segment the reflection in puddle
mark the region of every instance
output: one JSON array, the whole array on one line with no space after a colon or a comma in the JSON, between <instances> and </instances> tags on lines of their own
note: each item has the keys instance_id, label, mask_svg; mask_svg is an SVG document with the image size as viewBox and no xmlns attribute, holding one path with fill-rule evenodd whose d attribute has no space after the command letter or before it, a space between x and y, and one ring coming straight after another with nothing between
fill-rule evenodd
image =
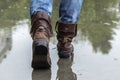
<instances>
[{"instance_id":1,"label":"reflection in puddle","mask_svg":"<svg viewBox=\"0 0 120 80\"><path fill-rule=\"evenodd\" d=\"M58 68L56 80L77 80L77 75L73 72L71 67L73 62L73 57L69 58L71 59L59 59L58 63L56 64L58 64Z\"/></svg>"},{"instance_id":2,"label":"reflection in puddle","mask_svg":"<svg viewBox=\"0 0 120 80\"><path fill-rule=\"evenodd\" d=\"M57 63L58 67L56 79L54 80L77 80L77 75L73 72L71 66L72 68L73 61L73 57L72 57L68 59L59 59ZM34 70L32 73L32 80L53 80L51 76L52 76L52 74L51 70ZM54 74L54 71L53 72Z\"/></svg>"},{"instance_id":3,"label":"reflection in puddle","mask_svg":"<svg viewBox=\"0 0 120 80\"><path fill-rule=\"evenodd\" d=\"M22 22L18 22L16 26L11 29L10 30L11 34L10 32L11 36L9 36L12 41L12 44L11 41L10 42L6 42L4 43L3 41L3 44L5 44L7 45L3 47L5 48L6 46L8 47L10 46L6 43L10 43L10 45L12 45L11 50L10 48L9 52L6 53L8 54L4 53L1 54L6 54L6 56L7 57L3 59L2 57L2 62L0 64L0 80L31 80L31 72L32 70L30 64L31 66L31 42L32 42L30 37L29 32L28 22L24 21L20 21ZM9 30L8 32L8 33L7 33L5 29L4 28L4 32L6 32L6 34L10 34L9 33ZM5 37L7 37L6 35Z\"/></svg>"},{"instance_id":4,"label":"reflection in puddle","mask_svg":"<svg viewBox=\"0 0 120 80\"><path fill-rule=\"evenodd\" d=\"M51 70L36 70L32 72L32 80L51 80Z\"/></svg>"},{"instance_id":5,"label":"reflection in puddle","mask_svg":"<svg viewBox=\"0 0 120 80\"><path fill-rule=\"evenodd\" d=\"M106 2L107 1L100 1L102 2L98 1L98 2L94 0L90 1L88 0L88 1L86 0L84 5L83 6L83 10L81 14L79 29L81 33L80 37L81 36L85 38L84 39L90 40L89 41L91 44L95 53L100 52L102 52L104 54L108 54L112 47L110 41L113 40L113 36L115 33L113 29L116 29L117 24L116 24L119 20L119 19L116 15L118 14L116 10L112 10L113 8L115 9L119 8L115 5L119 4L117 2L117 0L116 0L112 4L110 0ZM95 5L90 5L88 4L92 3ZM103 4L104 2L104 6Z\"/></svg>"},{"instance_id":6,"label":"reflection in puddle","mask_svg":"<svg viewBox=\"0 0 120 80\"><path fill-rule=\"evenodd\" d=\"M10 28L6 28L4 29L0 29L0 46L1 44L0 49L0 61L1 63L2 59L6 57L6 53L10 53L7 51L10 51L12 47L12 33Z\"/></svg>"}]
</instances>

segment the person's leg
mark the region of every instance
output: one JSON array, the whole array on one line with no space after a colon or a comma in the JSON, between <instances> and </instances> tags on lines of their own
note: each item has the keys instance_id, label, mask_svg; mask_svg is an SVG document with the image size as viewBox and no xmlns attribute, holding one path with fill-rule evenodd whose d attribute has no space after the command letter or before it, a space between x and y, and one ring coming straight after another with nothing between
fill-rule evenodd
<instances>
[{"instance_id":1,"label":"person's leg","mask_svg":"<svg viewBox=\"0 0 120 80\"><path fill-rule=\"evenodd\" d=\"M31 20L31 26L32 24L31 31L30 31L33 41L33 54L32 67L35 69L45 68L49 68L51 66L51 62L49 54L49 44L50 38L52 34L52 30L51 21L50 17L52 12L52 0L31 0L30 10Z\"/></svg>"},{"instance_id":2,"label":"person's leg","mask_svg":"<svg viewBox=\"0 0 120 80\"><path fill-rule=\"evenodd\" d=\"M80 0L60 0L60 6L59 11L59 15L61 22L68 23L76 23L78 20L80 13L82 5L82 2L84 1Z\"/></svg>"},{"instance_id":3,"label":"person's leg","mask_svg":"<svg viewBox=\"0 0 120 80\"><path fill-rule=\"evenodd\" d=\"M30 13L31 17L32 15L37 13L38 12L42 12L47 13L50 17L52 14L52 8L53 0L31 0L30 5Z\"/></svg>"},{"instance_id":4,"label":"person's leg","mask_svg":"<svg viewBox=\"0 0 120 80\"><path fill-rule=\"evenodd\" d=\"M82 0L60 0L60 4L59 15L60 19L57 23L58 30L57 31L57 36L58 42L57 46L58 50L58 54L60 58L66 58L70 57L73 51L73 45L71 43L74 36L75 38L77 31L77 23L80 13L80 12L82 5Z\"/></svg>"}]
</instances>

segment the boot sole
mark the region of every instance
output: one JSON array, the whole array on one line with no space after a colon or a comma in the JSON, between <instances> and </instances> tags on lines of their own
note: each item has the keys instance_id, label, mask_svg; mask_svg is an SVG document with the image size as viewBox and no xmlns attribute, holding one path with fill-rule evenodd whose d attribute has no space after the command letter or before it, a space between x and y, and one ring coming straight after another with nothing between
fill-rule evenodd
<instances>
[{"instance_id":1,"label":"boot sole","mask_svg":"<svg viewBox=\"0 0 120 80\"><path fill-rule=\"evenodd\" d=\"M47 47L43 45L38 45L40 46L35 46L33 54L32 67L35 69L47 69L51 67L51 61L49 55L48 57L48 52L49 52Z\"/></svg>"},{"instance_id":2,"label":"boot sole","mask_svg":"<svg viewBox=\"0 0 120 80\"><path fill-rule=\"evenodd\" d=\"M62 53L58 53L59 57L62 58L70 58L68 57L72 56L73 53L71 51L71 53L63 51Z\"/></svg>"},{"instance_id":3,"label":"boot sole","mask_svg":"<svg viewBox=\"0 0 120 80\"><path fill-rule=\"evenodd\" d=\"M58 52L59 58L68 58L72 56L73 55L74 47L72 47L72 50L68 51L64 51L64 50L61 51L60 49L60 52L58 48Z\"/></svg>"}]
</instances>

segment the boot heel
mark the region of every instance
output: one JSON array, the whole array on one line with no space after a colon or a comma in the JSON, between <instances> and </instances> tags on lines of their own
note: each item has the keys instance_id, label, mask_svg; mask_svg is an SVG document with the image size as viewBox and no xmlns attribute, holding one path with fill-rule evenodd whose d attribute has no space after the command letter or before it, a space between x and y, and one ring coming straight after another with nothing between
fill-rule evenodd
<instances>
[{"instance_id":1,"label":"boot heel","mask_svg":"<svg viewBox=\"0 0 120 80\"><path fill-rule=\"evenodd\" d=\"M33 54L36 55L47 55L48 51L48 47L49 47L47 42L43 39L40 39L34 42L33 43Z\"/></svg>"},{"instance_id":2,"label":"boot heel","mask_svg":"<svg viewBox=\"0 0 120 80\"><path fill-rule=\"evenodd\" d=\"M49 52L48 44L45 40L41 39L38 40L34 42L33 43L33 54L32 67L35 69L39 69L50 68L51 64L50 60L51 61L50 59Z\"/></svg>"},{"instance_id":3,"label":"boot heel","mask_svg":"<svg viewBox=\"0 0 120 80\"><path fill-rule=\"evenodd\" d=\"M35 56L37 55L33 56L32 65L33 68L36 69L47 69L51 67L51 62L48 61L47 57L48 56L42 55Z\"/></svg>"}]
</instances>

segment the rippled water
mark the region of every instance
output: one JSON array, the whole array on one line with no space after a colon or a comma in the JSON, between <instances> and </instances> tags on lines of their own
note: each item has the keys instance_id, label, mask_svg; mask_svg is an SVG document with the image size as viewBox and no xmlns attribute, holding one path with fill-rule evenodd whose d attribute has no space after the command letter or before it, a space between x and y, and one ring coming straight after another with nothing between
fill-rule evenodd
<instances>
[{"instance_id":1,"label":"rippled water","mask_svg":"<svg viewBox=\"0 0 120 80\"><path fill-rule=\"evenodd\" d=\"M120 63L120 31L119 16L120 18L119 9L119 5L117 0L114 1L110 0L84 0L84 2L82 10L80 19L78 23L78 34L73 41L74 48L74 55L72 58L68 59L59 59L57 52L56 46L57 42L56 38L56 34L51 38L50 47L50 54L52 62L52 66L50 70L39 70L35 71L31 68L32 54L32 40L29 33L30 29L29 11L28 4L29 6L28 0L20 1L21 0L16 1L6 0L1 0L0 3L0 11L1 9L0 16L0 80L120 80L120 67L119 69ZM53 26L54 26L57 16L58 5L57 1L55 1L53 15L53 23L52 21Z\"/></svg>"}]
</instances>

